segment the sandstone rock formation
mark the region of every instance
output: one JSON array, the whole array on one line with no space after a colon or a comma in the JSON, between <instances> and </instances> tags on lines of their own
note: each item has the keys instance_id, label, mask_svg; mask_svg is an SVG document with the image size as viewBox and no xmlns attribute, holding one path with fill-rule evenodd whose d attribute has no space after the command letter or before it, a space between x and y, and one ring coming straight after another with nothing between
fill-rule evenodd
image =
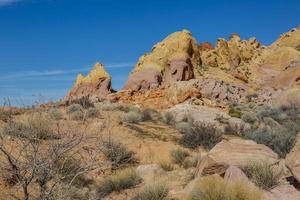
<instances>
[{"instance_id":1,"label":"sandstone rock formation","mask_svg":"<svg viewBox=\"0 0 300 200\"><path fill-rule=\"evenodd\" d=\"M278 161L278 155L269 148L261 144L257 144L256 142L250 140L246 140L234 138L235 139L225 139L219 143L212 149L210 150L208 154L202 157L199 162L197 168L197 172L198 176L205 174L224 173L229 166L244 166L250 162L254 162L263 160L273 164Z\"/></svg>"},{"instance_id":2,"label":"sandstone rock formation","mask_svg":"<svg viewBox=\"0 0 300 200\"><path fill-rule=\"evenodd\" d=\"M104 97L112 92L111 83L111 78L101 63L97 62L93 68L87 76L84 76L81 74L78 75L76 81L74 85L66 97L66 100L79 99L77 98L85 97L89 97L91 100L96 101Z\"/></svg>"},{"instance_id":3,"label":"sandstone rock formation","mask_svg":"<svg viewBox=\"0 0 300 200\"><path fill-rule=\"evenodd\" d=\"M130 75L127 82L124 87L124 89L137 90L144 89L148 89L160 86L164 80L166 84L170 84L176 81L188 80L194 77L195 74L198 74L198 67L200 64L200 57L197 44L191 33L186 30L176 32L170 35L161 42L158 43L153 47L151 52L144 55L140 58L134 69ZM160 75L164 79L156 78L152 78Z\"/></svg>"},{"instance_id":4,"label":"sandstone rock formation","mask_svg":"<svg viewBox=\"0 0 300 200\"><path fill-rule=\"evenodd\" d=\"M294 186L288 185L281 185L276 187L270 191L266 191L264 196L264 200L296 200L300 199L300 192L293 187Z\"/></svg>"},{"instance_id":5,"label":"sandstone rock formation","mask_svg":"<svg viewBox=\"0 0 300 200\"><path fill-rule=\"evenodd\" d=\"M299 132L297 139L297 143L290 153L287 155L286 160L286 164L288 168L289 168L296 180L300 183L300 134Z\"/></svg>"}]
</instances>

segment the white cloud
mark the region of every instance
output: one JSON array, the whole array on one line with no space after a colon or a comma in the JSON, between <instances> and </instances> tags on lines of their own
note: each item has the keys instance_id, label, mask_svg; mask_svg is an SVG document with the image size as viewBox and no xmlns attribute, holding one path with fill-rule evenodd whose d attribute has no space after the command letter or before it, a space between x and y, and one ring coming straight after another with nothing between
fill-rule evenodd
<instances>
[{"instance_id":1,"label":"white cloud","mask_svg":"<svg viewBox=\"0 0 300 200\"><path fill-rule=\"evenodd\" d=\"M32 71L21 71L8 74L1 76L0 77L0 81L3 80L8 80L21 79L39 77L48 77L62 75L72 74L76 73L87 72L93 68L91 67L83 67L85 68L80 68L68 70L63 69L57 69L42 71L30 70ZM125 62L123 63L114 63L105 65L105 68L117 68L130 67L134 66L134 64L129 62Z\"/></svg>"},{"instance_id":2,"label":"white cloud","mask_svg":"<svg viewBox=\"0 0 300 200\"><path fill-rule=\"evenodd\" d=\"M22 0L0 0L0 6L4 6L9 5L20 1Z\"/></svg>"}]
</instances>

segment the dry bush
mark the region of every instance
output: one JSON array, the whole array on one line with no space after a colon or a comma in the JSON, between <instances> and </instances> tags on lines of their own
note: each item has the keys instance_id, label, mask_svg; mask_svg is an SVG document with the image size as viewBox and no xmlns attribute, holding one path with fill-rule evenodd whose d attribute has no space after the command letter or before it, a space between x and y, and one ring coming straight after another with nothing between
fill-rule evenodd
<instances>
[{"instance_id":1,"label":"dry bush","mask_svg":"<svg viewBox=\"0 0 300 200\"><path fill-rule=\"evenodd\" d=\"M206 149L210 149L213 147L222 140L222 134L215 126L211 125L195 124L192 128L190 132L184 134L181 138L179 142L179 143L185 147L192 148L196 148L201 145L202 146Z\"/></svg>"},{"instance_id":2,"label":"dry bush","mask_svg":"<svg viewBox=\"0 0 300 200\"><path fill-rule=\"evenodd\" d=\"M115 103L108 102L104 103L101 107L101 109L104 111L111 111L122 110L124 106L119 103Z\"/></svg>"},{"instance_id":3,"label":"dry bush","mask_svg":"<svg viewBox=\"0 0 300 200\"><path fill-rule=\"evenodd\" d=\"M170 155L172 159L173 162L179 165L182 165L184 161L186 158L187 156L188 158L189 154L187 151L180 149L175 149L177 150L172 150L170 153Z\"/></svg>"},{"instance_id":4,"label":"dry bush","mask_svg":"<svg viewBox=\"0 0 300 200\"><path fill-rule=\"evenodd\" d=\"M59 120L63 119L63 114L59 109L53 108L49 110L48 113L51 119L55 120Z\"/></svg>"},{"instance_id":5,"label":"dry bush","mask_svg":"<svg viewBox=\"0 0 300 200\"><path fill-rule=\"evenodd\" d=\"M119 192L125 189L131 188L141 183L141 178L139 177L134 169L127 169L120 172L115 175L110 176L105 179L97 190L97 196L101 199L106 196L115 191L118 192Z\"/></svg>"},{"instance_id":6,"label":"dry bush","mask_svg":"<svg viewBox=\"0 0 300 200\"><path fill-rule=\"evenodd\" d=\"M250 186L243 182L239 182L231 183L227 182L223 179L219 177L213 176L209 176L201 179L196 185L192 191L189 197L190 200L261 200L262 196L261 192L257 189L249 187Z\"/></svg>"},{"instance_id":7,"label":"dry bush","mask_svg":"<svg viewBox=\"0 0 300 200\"><path fill-rule=\"evenodd\" d=\"M98 116L99 115L99 111L97 109L93 107L89 108L88 109L86 112L86 117L89 118L94 118Z\"/></svg>"},{"instance_id":8,"label":"dry bush","mask_svg":"<svg viewBox=\"0 0 300 200\"><path fill-rule=\"evenodd\" d=\"M80 111L75 111L71 113L70 114L71 119L74 120L78 121L82 121L86 118L85 117L83 112L79 110Z\"/></svg>"},{"instance_id":9,"label":"dry bush","mask_svg":"<svg viewBox=\"0 0 300 200\"><path fill-rule=\"evenodd\" d=\"M169 125L171 125L175 124L175 120L173 115L169 112L165 112L167 113L164 113L163 118L162 117L163 122Z\"/></svg>"},{"instance_id":10,"label":"dry bush","mask_svg":"<svg viewBox=\"0 0 300 200\"><path fill-rule=\"evenodd\" d=\"M162 200L166 199L169 191L168 185L167 187L166 183L160 182L155 182L145 186L143 190L132 198L132 200Z\"/></svg>"},{"instance_id":11,"label":"dry bush","mask_svg":"<svg viewBox=\"0 0 300 200\"><path fill-rule=\"evenodd\" d=\"M167 161L160 161L159 164L164 171L173 171L174 169L174 167L172 163Z\"/></svg>"},{"instance_id":12,"label":"dry bush","mask_svg":"<svg viewBox=\"0 0 300 200\"><path fill-rule=\"evenodd\" d=\"M67 113L70 114L74 113L75 112L82 111L83 109L83 107L79 104L73 104L67 107Z\"/></svg>"},{"instance_id":13,"label":"dry bush","mask_svg":"<svg viewBox=\"0 0 300 200\"><path fill-rule=\"evenodd\" d=\"M275 171L269 163L262 161L260 162L254 162L247 165L242 168L242 169L247 176L259 187L263 189L271 189L277 185L278 185L281 174L279 171Z\"/></svg>"},{"instance_id":14,"label":"dry bush","mask_svg":"<svg viewBox=\"0 0 300 200\"><path fill-rule=\"evenodd\" d=\"M110 138L107 140L105 140L100 143L100 150L111 163L113 168L115 168L128 164L135 163L136 161L135 156L134 158L135 153L127 148L125 145L117 141L115 141Z\"/></svg>"},{"instance_id":15,"label":"dry bush","mask_svg":"<svg viewBox=\"0 0 300 200\"><path fill-rule=\"evenodd\" d=\"M142 115L143 121L149 121L161 118L160 114L157 110L149 108L146 109L145 108L142 112Z\"/></svg>"},{"instance_id":16,"label":"dry bush","mask_svg":"<svg viewBox=\"0 0 300 200\"><path fill-rule=\"evenodd\" d=\"M192 157L188 157L184 159L183 166L185 169L193 167L196 167L198 163L199 158L197 157L199 156L194 156Z\"/></svg>"},{"instance_id":17,"label":"dry bush","mask_svg":"<svg viewBox=\"0 0 300 200\"><path fill-rule=\"evenodd\" d=\"M94 107L94 105L91 101L88 96L84 96L86 97L80 97L82 98L72 100L70 104L77 104L81 106L82 108L87 109L91 107Z\"/></svg>"},{"instance_id":18,"label":"dry bush","mask_svg":"<svg viewBox=\"0 0 300 200\"><path fill-rule=\"evenodd\" d=\"M62 185L64 188L64 194L78 183L79 178L90 171L100 167L102 165L95 159L99 153L90 151L81 148L81 144L86 140L83 134L75 134L73 129L66 128L60 132L61 134L58 140L41 141L37 134L28 132L29 137L15 137L13 138L5 133L1 132L0 139L0 166L1 175L7 177L13 177L15 181L15 187L17 191L20 187L23 195L22 197L17 197L12 194L10 195L17 199L27 200L36 199L42 200L55 199L68 199L66 198L57 198L60 194L56 193ZM72 159L76 157L81 160L82 156L84 154L85 162L82 166L78 160ZM29 188L35 188L35 190L29 190Z\"/></svg>"},{"instance_id":19,"label":"dry bush","mask_svg":"<svg viewBox=\"0 0 300 200\"><path fill-rule=\"evenodd\" d=\"M131 123L138 123L142 121L143 121L143 115L141 113L133 111L129 111L131 112L125 113L122 117L122 122Z\"/></svg>"}]
</instances>

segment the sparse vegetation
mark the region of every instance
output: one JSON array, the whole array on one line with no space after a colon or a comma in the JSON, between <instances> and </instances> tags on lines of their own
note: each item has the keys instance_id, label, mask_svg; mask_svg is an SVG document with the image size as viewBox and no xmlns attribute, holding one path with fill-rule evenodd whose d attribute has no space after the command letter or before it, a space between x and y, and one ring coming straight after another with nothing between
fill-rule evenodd
<instances>
[{"instance_id":1,"label":"sparse vegetation","mask_svg":"<svg viewBox=\"0 0 300 200\"><path fill-rule=\"evenodd\" d=\"M185 158L189 156L189 153L187 151L180 149L175 149L177 150L172 150L170 153L172 159L174 163L178 164L179 165L183 165Z\"/></svg>"},{"instance_id":2,"label":"sparse vegetation","mask_svg":"<svg viewBox=\"0 0 300 200\"><path fill-rule=\"evenodd\" d=\"M75 111L70 114L71 119L73 120L80 121L84 120L85 117L83 112L80 110L79 111Z\"/></svg>"},{"instance_id":3,"label":"sparse vegetation","mask_svg":"<svg viewBox=\"0 0 300 200\"><path fill-rule=\"evenodd\" d=\"M187 157L185 158L183 163L183 167L187 169L192 167L196 167L198 163L198 156L194 156L190 157Z\"/></svg>"},{"instance_id":4,"label":"sparse vegetation","mask_svg":"<svg viewBox=\"0 0 300 200\"><path fill-rule=\"evenodd\" d=\"M160 113L159 115L159 112L154 109L146 108L148 109L144 109L142 112L142 115L143 121L150 121L155 119L159 117Z\"/></svg>"},{"instance_id":5,"label":"sparse vegetation","mask_svg":"<svg viewBox=\"0 0 300 200\"><path fill-rule=\"evenodd\" d=\"M262 162L256 162L250 163L242 168L245 174L259 187L266 190L271 189L275 186L278 185L281 174L279 171L275 171L270 164L264 161L260 161Z\"/></svg>"},{"instance_id":6,"label":"sparse vegetation","mask_svg":"<svg viewBox=\"0 0 300 200\"><path fill-rule=\"evenodd\" d=\"M124 165L136 162L136 160L134 157L134 155L135 153L127 148L126 146L119 142L115 141L111 139L107 139L109 140L102 141L100 145L100 149L106 157L112 164L113 168L116 168L121 166Z\"/></svg>"},{"instance_id":7,"label":"sparse vegetation","mask_svg":"<svg viewBox=\"0 0 300 200\"><path fill-rule=\"evenodd\" d=\"M94 118L98 116L99 112L95 107L91 107L87 109L86 113L86 117L89 118Z\"/></svg>"},{"instance_id":8,"label":"sparse vegetation","mask_svg":"<svg viewBox=\"0 0 300 200\"><path fill-rule=\"evenodd\" d=\"M168 161L160 161L159 164L164 171L173 171L174 169L174 167L172 163Z\"/></svg>"},{"instance_id":9,"label":"sparse vegetation","mask_svg":"<svg viewBox=\"0 0 300 200\"><path fill-rule=\"evenodd\" d=\"M175 122L173 115L169 112L167 112L163 115L163 119L164 123L168 124L169 125L173 125Z\"/></svg>"},{"instance_id":10,"label":"sparse vegetation","mask_svg":"<svg viewBox=\"0 0 300 200\"><path fill-rule=\"evenodd\" d=\"M119 192L125 189L131 188L137 185L141 182L141 179L137 174L134 169L127 169L120 172L115 175L110 176L105 179L97 190L97 194L100 199L115 191L118 192Z\"/></svg>"},{"instance_id":11,"label":"sparse vegetation","mask_svg":"<svg viewBox=\"0 0 300 200\"><path fill-rule=\"evenodd\" d=\"M229 115L232 117L241 118L242 113L240 109L241 108L236 108L232 106L231 106L229 110Z\"/></svg>"},{"instance_id":12,"label":"sparse vegetation","mask_svg":"<svg viewBox=\"0 0 300 200\"><path fill-rule=\"evenodd\" d=\"M220 177L214 176L210 176L206 177L203 177L200 181L194 188L191 193L189 199L192 200L261 200L262 196L261 192L257 189L253 187L249 187L246 183L242 182L229 183Z\"/></svg>"},{"instance_id":13,"label":"sparse vegetation","mask_svg":"<svg viewBox=\"0 0 300 200\"><path fill-rule=\"evenodd\" d=\"M70 114L71 114L75 112L82 111L83 108L82 107L80 104L73 104L68 107L67 108L67 113Z\"/></svg>"},{"instance_id":14,"label":"sparse vegetation","mask_svg":"<svg viewBox=\"0 0 300 200\"><path fill-rule=\"evenodd\" d=\"M72 105L76 104L80 105L82 108L87 109L91 107L94 107L94 105L91 101L88 96L85 96L78 99L75 99L71 101L71 104L74 104Z\"/></svg>"},{"instance_id":15,"label":"sparse vegetation","mask_svg":"<svg viewBox=\"0 0 300 200\"><path fill-rule=\"evenodd\" d=\"M220 142L222 138L222 134L215 126L211 125L208 125L198 124L193 127L192 128L190 132L184 134L181 138L179 142L179 143L185 147L191 148L195 148L201 145L202 146L207 149L211 149L214 146L219 142Z\"/></svg>"},{"instance_id":16,"label":"sparse vegetation","mask_svg":"<svg viewBox=\"0 0 300 200\"><path fill-rule=\"evenodd\" d=\"M55 108L51 108L48 112L49 115L51 119L55 120L59 120L63 119L63 114L60 110Z\"/></svg>"},{"instance_id":17,"label":"sparse vegetation","mask_svg":"<svg viewBox=\"0 0 300 200\"><path fill-rule=\"evenodd\" d=\"M142 114L138 112L131 111L127 113L125 113L122 117L122 121L128 123L138 123L142 121L143 120L143 116Z\"/></svg>"},{"instance_id":18,"label":"sparse vegetation","mask_svg":"<svg viewBox=\"0 0 300 200\"><path fill-rule=\"evenodd\" d=\"M300 131L300 109L294 106L288 106L290 107L275 108L265 107L261 107L256 110L251 115L259 120L259 124L255 126L252 126L252 129L245 132L243 136L249 139L256 141L257 143L264 144L269 147L281 157L285 157L295 145L297 133Z\"/></svg>"},{"instance_id":19,"label":"sparse vegetation","mask_svg":"<svg viewBox=\"0 0 300 200\"><path fill-rule=\"evenodd\" d=\"M167 185L165 183L161 182L156 182L146 186L145 187L142 191L132 198L132 200L162 200L166 199L167 195L168 195L169 189Z\"/></svg>"}]
</instances>

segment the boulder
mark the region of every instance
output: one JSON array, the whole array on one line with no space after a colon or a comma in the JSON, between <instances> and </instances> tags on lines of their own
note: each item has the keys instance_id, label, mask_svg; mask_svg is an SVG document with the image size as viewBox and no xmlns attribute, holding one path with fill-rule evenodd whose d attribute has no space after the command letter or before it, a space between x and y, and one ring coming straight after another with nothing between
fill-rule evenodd
<instances>
[{"instance_id":1,"label":"boulder","mask_svg":"<svg viewBox=\"0 0 300 200\"><path fill-rule=\"evenodd\" d=\"M292 150L286 157L285 162L288 168L289 168L293 175L295 179L299 182L300 182L300 132L297 137L297 142L295 146Z\"/></svg>"},{"instance_id":2,"label":"boulder","mask_svg":"<svg viewBox=\"0 0 300 200\"><path fill-rule=\"evenodd\" d=\"M76 81L74 85L67 95L65 99L68 100L76 99L84 97L89 97L92 101L96 101L102 98L103 98L109 94L113 91L111 87L111 78L101 63L97 62L94 67L86 77L81 74L78 75Z\"/></svg>"},{"instance_id":3,"label":"boulder","mask_svg":"<svg viewBox=\"0 0 300 200\"><path fill-rule=\"evenodd\" d=\"M269 191L265 191L264 196L264 200L299 200L300 198L300 191L296 190L293 186L289 185L280 185Z\"/></svg>"},{"instance_id":4,"label":"boulder","mask_svg":"<svg viewBox=\"0 0 300 200\"><path fill-rule=\"evenodd\" d=\"M208 152L208 154L202 157L199 162L197 168L197 172L198 176L205 174L223 173L229 166L243 166L251 162L262 161L260 160L266 161L272 164L278 162L278 155L269 148L264 145L257 143L251 140L247 140L236 138L231 139L224 139ZM216 166L220 166L217 169ZM210 170L215 169L217 170Z\"/></svg>"},{"instance_id":5,"label":"boulder","mask_svg":"<svg viewBox=\"0 0 300 200\"><path fill-rule=\"evenodd\" d=\"M141 165L136 168L136 171L139 176L147 183L153 181L155 178L156 177L160 176L164 171L163 170L158 164L148 164L146 165Z\"/></svg>"}]
</instances>

